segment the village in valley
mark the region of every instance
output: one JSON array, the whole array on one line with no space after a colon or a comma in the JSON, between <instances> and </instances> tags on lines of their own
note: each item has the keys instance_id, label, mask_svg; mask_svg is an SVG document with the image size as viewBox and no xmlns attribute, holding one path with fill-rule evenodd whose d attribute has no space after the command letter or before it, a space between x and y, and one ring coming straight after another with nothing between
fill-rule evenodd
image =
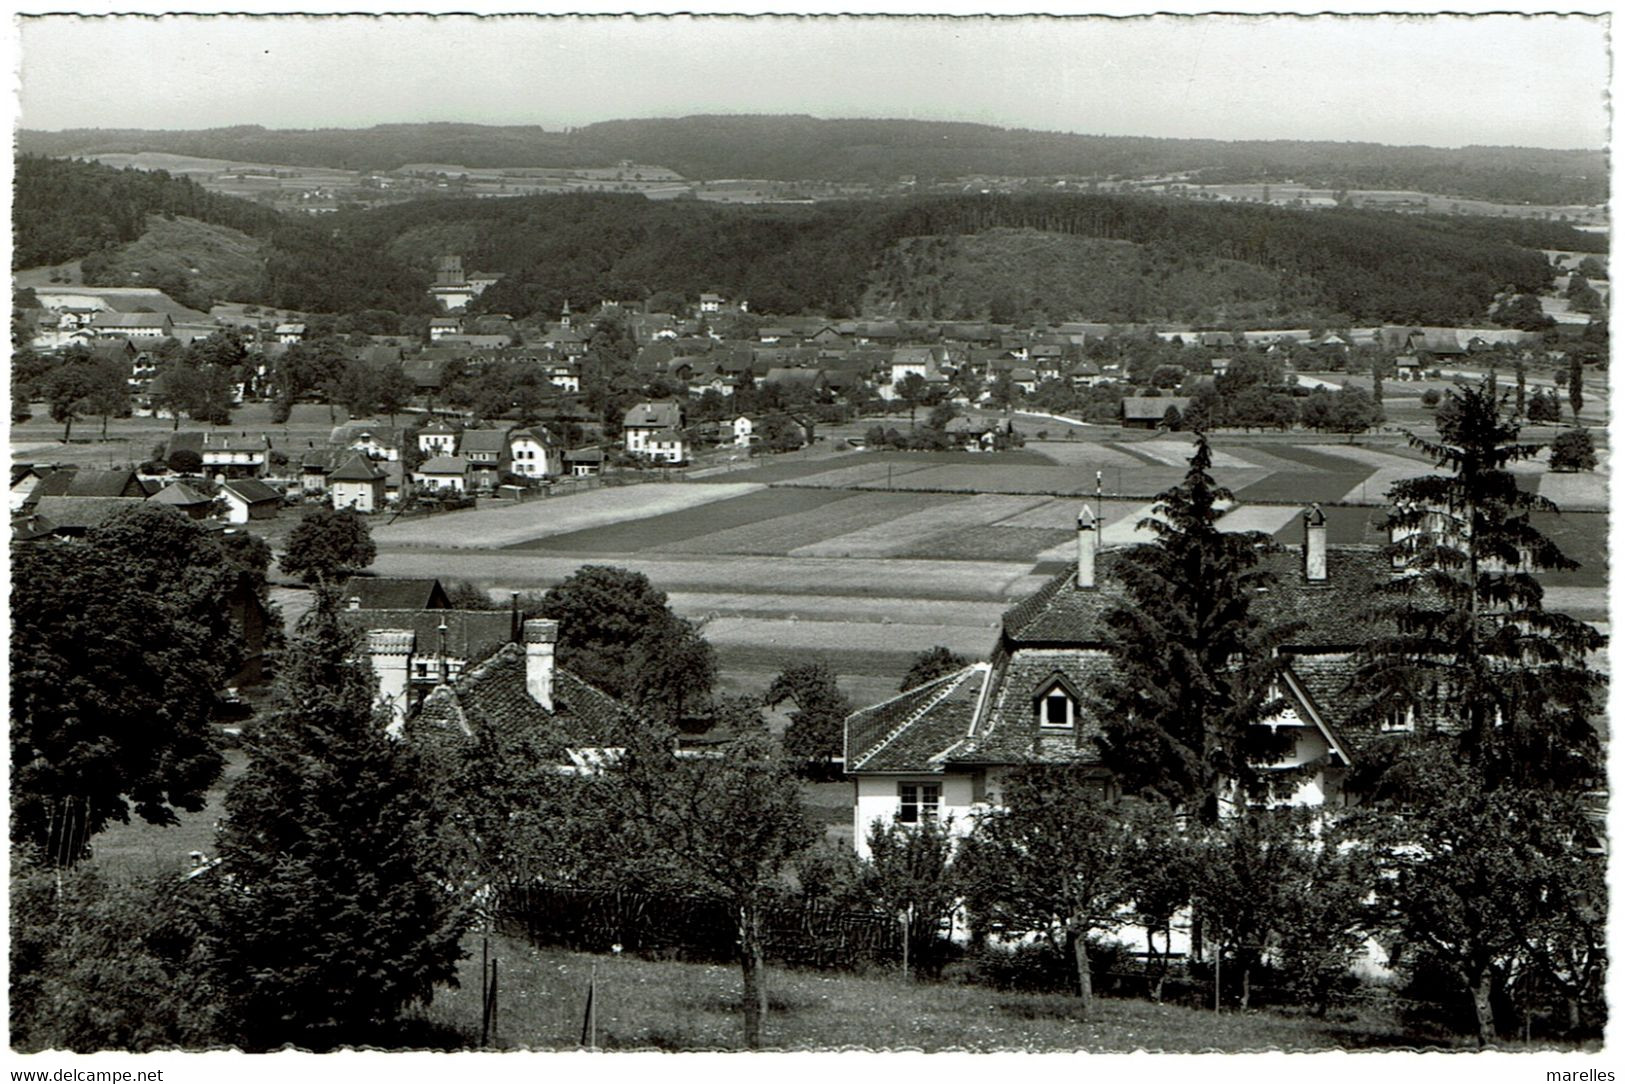
<instances>
[{"instance_id":1,"label":"village in valley","mask_svg":"<svg viewBox=\"0 0 1625 1084\"><path fill-rule=\"evenodd\" d=\"M733 1050L1214 1051L1405 1049L1597 1052L1605 1030L1610 272L1606 208L1549 185L1559 218L1420 207L1200 198L1202 170L980 192L977 172L904 182L766 178L742 208L640 190L695 175L688 163L478 166L502 192L418 190L357 207L310 207L155 172L137 132L116 146L18 156L11 361L12 1050ZM838 212L800 206L821 182L878 241L849 282ZM613 170L635 190L598 195L575 182ZM68 194L110 211L94 228L64 210ZM1482 201L1520 205L1491 173ZM330 169L316 143L291 169Z\"/></svg>"}]
</instances>

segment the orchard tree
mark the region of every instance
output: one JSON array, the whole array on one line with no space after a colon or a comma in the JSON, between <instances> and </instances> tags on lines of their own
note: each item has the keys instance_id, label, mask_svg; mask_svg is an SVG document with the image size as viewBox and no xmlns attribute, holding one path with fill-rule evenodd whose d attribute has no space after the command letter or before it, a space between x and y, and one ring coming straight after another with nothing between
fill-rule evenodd
<instances>
[{"instance_id":1,"label":"orchard tree","mask_svg":"<svg viewBox=\"0 0 1625 1084\"><path fill-rule=\"evenodd\" d=\"M670 743L645 742L609 769L604 790L606 816L604 837L622 841L609 864L641 888L657 887L697 894L724 902L736 918L738 954L743 983L743 1029L746 1048L761 1047L769 1005L765 959L767 910L781 892L785 872L819 837L802 810L797 783L763 734L745 734L724 745L713 758L675 758Z\"/></svg>"},{"instance_id":2,"label":"orchard tree","mask_svg":"<svg viewBox=\"0 0 1625 1084\"><path fill-rule=\"evenodd\" d=\"M819 763L827 771L842 748L844 720L853 710L850 701L838 688L834 674L825 662L805 662L786 665L774 679L763 698L765 706L772 708L789 701L793 706L783 740L786 755L794 761L810 764Z\"/></svg>"},{"instance_id":3,"label":"orchard tree","mask_svg":"<svg viewBox=\"0 0 1625 1084\"><path fill-rule=\"evenodd\" d=\"M1159 494L1151 515L1138 525L1154 534L1154 541L1126 550L1116 566L1125 590L1124 602L1106 612L1107 646L1115 664L1091 692L1101 718L1109 720L1097 740L1102 759L1129 792L1158 797L1210 824L1217 821L1221 807L1254 795L1273 774L1257 766L1277 761L1292 740L1258 724L1276 707L1271 690L1284 663L1274 649L1294 631L1294 625L1267 625L1251 608L1252 601L1273 579L1258 563L1272 542L1260 532L1229 532L1218 529L1219 506L1232 496L1210 476L1211 452L1205 435L1200 434L1183 482Z\"/></svg>"},{"instance_id":4,"label":"orchard tree","mask_svg":"<svg viewBox=\"0 0 1625 1084\"><path fill-rule=\"evenodd\" d=\"M352 508L339 509L319 508L305 514L289 535L280 564L281 570L314 585L335 584L371 564L377 554L365 518Z\"/></svg>"},{"instance_id":5,"label":"orchard tree","mask_svg":"<svg viewBox=\"0 0 1625 1084\"><path fill-rule=\"evenodd\" d=\"M930 820L913 826L876 820L868 834L869 856L860 881L865 895L874 906L904 923L911 968L933 973L940 970L944 945L942 932L959 908L959 887L953 860L955 843L951 822Z\"/></svg>"},{"instance_id":6,"label":"orchard tree","mask_svg":"<svg viewBox=\"0 0 1625 1084\"><path fill-rule=\"evenodd\" d=\"M1083 1012L1089 1013L1093 997L1092 972L1087 950L1087 937L1119 924L1129 913L1136 834L1127 807L1138 803L1108 803L1102 795L1102 779L1078 764L1024 767L1005 783L1002 804L979 815L955 862L974 926L1038 934L1073 961Z\"/></svg>"},{"instance_id":7,"label":"orchard tree","mask_svg":"<svg viewBox=\"0 0 1625 1084\"><path fill-rule=\"evenodd\" d=\"M157 826L178 824L177 811L198 812L223 765L210 728L217 695L239 663L242 646L228 616L227 601L241 574L212 533L172 509L138 502L136 508L118 514L75 546L27 545L13 550L11 693L12 838L14 845L55 865L72 864L89 853L93 837L113 821L128 822L131 813Z\"/></svg>"},{"instance_id":8,"label":"orchard tree","mask_svg":"<svg viewBox=\"0 0 1625 1084\"><path fill-rule=\"evenodd\" d=\"M95 411L103 383L94 361L86 357L67 362L50 373L43 382L42 392L53 421L64 424L63 444L70 442L72 423L81 416Z\"/></svg>"},{"instance_id":9,"label":"orchard tree","mask_svg":"<svg viewBox=\"0 0 1625 1084\"><path fill-rule=\"evenodd\" d=\"M671 720L708 702L716 674L714 653L692 625L671 613L665 593L656 589L643 574L608 566L586 565L544 594L536 616L559 621L558 663L591 684L627 699L659 704L662 718Z\"/></svg>"},{"instance_id":10,"label":"orchard tree","mask_svg":"<svg viewBox=\"0 0 1625 1084\"><path fill-rule=\"evenodd\" d=\"M717 674L716 651L691 621L669 614L641 635L634 643L628 657L626 694L630 701L649 717L669 725L698 712L708 704Z\"/></svg>"},{"instance_id":11,"label":"orchard tree","mask_svg":"<svg viewBox=\"0 0 1625 1084\"><path fill-rule=\"evenodd\" d=\"M324 588L282 658L272 712L245 739L249 765L229 792L217 847L222 866L213 886L215 914L207 948L227 1030L247 1050L270 1050L289 1042L324 1049L383 1033L407 1006L430 1001L435 985L455 978L462 936L473 913L466 893L460 892L439 830L444 813L414 747L387 735L384 719L374 715L375 682L357 633L338 620L338 592Z\"/></svg>"},{"instance_id":12,"label":"orchard tree","mask_svg":"<svg viewBox=\"0 0 1625 1084\"><path fill-rule=\"evenodd\" d=\"M1568 360L1568 397L1575 422L1578 423L1580 413L1584 405L1583 380L1583 370L1582 361L1578 353L1571 353Z\"/></svg>"}]
</instances>

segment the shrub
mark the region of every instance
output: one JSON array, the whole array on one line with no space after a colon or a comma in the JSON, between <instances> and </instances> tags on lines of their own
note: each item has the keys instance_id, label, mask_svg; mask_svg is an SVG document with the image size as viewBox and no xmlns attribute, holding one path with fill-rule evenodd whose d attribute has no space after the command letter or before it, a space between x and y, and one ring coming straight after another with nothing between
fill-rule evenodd
<instances>
[{"instance_id":1,"label":"shrub","mask_svg":"<svg viewBox=\"0 0 1625 1084\"><path fill-rule=\"evenodd\" d=\"M1441 392L1437 389L1430 389L1423 392L1421 399L1422 405L1429 409L1435 409L1439 404L1442 397Z\"/></svg>"},{"instance_id":2,"label":"shrub","mask_svg":"<svg viewBox=\"0 0 1625 1084\"><path fill-rule=\"evenodd\" d=\"M1558 472L1593 471L1598 463L1593 439L1588 429L1572 429L1561 433L1553 442L1550 458L1550 469Z\"/></svg>"}]
</instances>

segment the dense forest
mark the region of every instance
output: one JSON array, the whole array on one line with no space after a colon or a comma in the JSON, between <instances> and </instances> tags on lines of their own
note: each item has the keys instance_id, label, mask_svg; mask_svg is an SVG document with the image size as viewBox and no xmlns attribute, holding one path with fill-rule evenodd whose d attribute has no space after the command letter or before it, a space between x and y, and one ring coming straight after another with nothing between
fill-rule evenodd
<instances>
[{"instance_id":1,"label":"dense forest","mask_svg":"<svg viewBox=\"0 0 1625 1084\"><path fill-rule=\"evenodd\" d=\"M119 170L93 163L54 159L22 154L15 159L12 269L18 269L65 262L136 240L147 230L149 215L184 216L263 238L282 220L278 213L252 202L211 193L187 178L173 177L163 171Z\"/></svg>"},{"instance_id":2,"label":"dense forest","mask_svg":"<svg viewBox=\"0 0 1625 1084\"><path fill-rule=\"evenodd\" d=\"M932 285L913 239L966 237L996 230L1037 232L1004 237L1008 262L1031 261L1059 235L1125 243L1139 250L1117 270L1145 285L1122 293L1130 311L1078 309L1056 314L1076 318L1181 319L1190 305L1226 300L1223 293L1239 283L1250 317L1365 322L1447 323L1480 320L1499 291L1535 292L1549 286L1552 271L1535 247L1601 250L1607 239L1551 224L1398 215L1359 210L1292 211L1255 205L1191 205L1147 198L1073 195L926 197L911 200L733 207L691 202L653 202L627 195L578 194L501 200L421 201L337 216L322 223L333 231L283 231L275 241L302 275L297 285L272 266L265 288L277 305L331 310L340 299L356 299L361 284L348 260L389 262L394 287L410 293L414 282L427 283L433 255L454 250L471 266L506 276L479 299L479 308L520 316L557 313L567 298L577 308L607 298L639 299L665 293L692 300L707 289L749 300L755 312L858 315L872 287L924 316L966 316L964 303L928 305ZM987 295L969 300L975 315L989 315L997 294L1031 278L986 283ZM1055 298L1010 297L1015 308L1055 309ZM1168 276L1196 283L1200 293L1167 289ZM399 308L370 293L364 307ZM322 260L331 264L330 275L312 270ZM1031 251L1012 254L1024 235ZM331 238L352 257L338 259Z\"/></svg>"},{"instance_id":3,"label":"dense forest","mask_svg":"<svg viewBox=\"0 0 1625 1084\"><path fill-rule=\"evenodd\" d=\"M1498 147L1440 148L1340 142L1182 140L1033 131L954 122L743 115L607 121L559 133L536 127L439 123L381 125L366 129L270 130L255 125L194 131L102 130L20 131L19 146L24 153L66 155L148 151L256 162L380 171L423 162L453 163L475 168L612 166L623 160L667 167L696 180L741 177L794 181L889 182L913 174L922 184L972 175L1126 177L1194 171L1197 183L1287 180L1328 188L1412 189L1465 198L1544 204L1599 204L1609 197L1604 151Z\"/></svg>"}]
</instances>

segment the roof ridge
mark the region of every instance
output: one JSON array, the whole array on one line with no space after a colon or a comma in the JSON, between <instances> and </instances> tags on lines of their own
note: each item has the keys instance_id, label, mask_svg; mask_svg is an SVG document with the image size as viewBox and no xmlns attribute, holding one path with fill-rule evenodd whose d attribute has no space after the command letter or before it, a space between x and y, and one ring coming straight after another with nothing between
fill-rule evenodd
<instances>
[{"instance_id":1,"label":"roof ridge","mask_svg":"<svg viewBox=\"0 0 1625 1084\"><path fill-rule=\"evenodd\" d=\"M855 770L871 759L959 687L964 676L989 664L982 662L976 662L935 680L945 686L897 725L879 742L873 746L848 771ZM929 682L924 685L908 690L884 703L890 703L906 695L915 694L930 688L933 683Z\"/></svg>"}]
</instances>

